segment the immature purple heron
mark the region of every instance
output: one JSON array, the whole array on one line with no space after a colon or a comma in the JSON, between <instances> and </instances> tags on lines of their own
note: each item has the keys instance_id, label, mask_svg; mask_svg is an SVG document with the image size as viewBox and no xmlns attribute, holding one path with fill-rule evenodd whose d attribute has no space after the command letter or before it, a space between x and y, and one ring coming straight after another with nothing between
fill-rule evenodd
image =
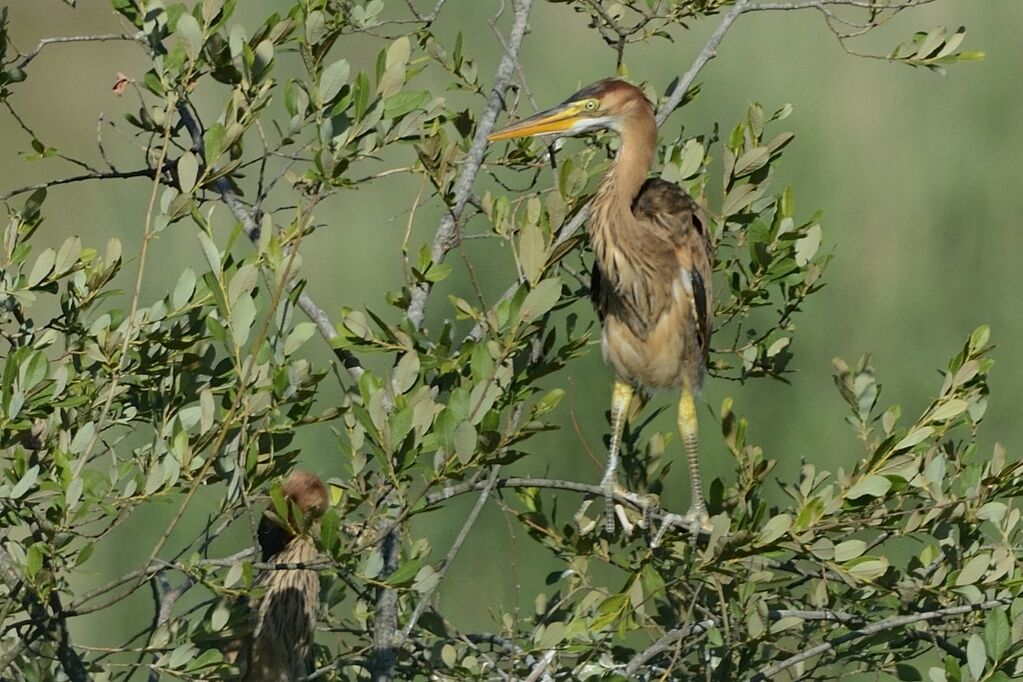
<instances>
[{"instance_id":1,"label":"immature purple heron","mask_svg":"<svg viewBox=\"0 0 1023 682\"><path fill-rule=\"evenodd\" d=\"M242 679L248 682L287 682L301 678L308 674L307 666L315 629L319 600L319 579L316 571L300 569L269 569L260 574L257 584L265 589L254 618L254 628L247 654L246 669ZM264 515L257 531L264 562L278 564L307 564L317 557L317 549L308 535L309 529L323 514L328 504L327 492L323 483L315 474L295 471L283 486L284 497L301 512L301 521L293 515L285 525L269 513ZM296 535L291 529L300 530Z\"/></svg>"},{"instance_id":2,"label":"immature purple heron","mask_svg":"<svg viewBox=\"0 0 1023 682\"><path fill-rule=\"evenodd\" d=\"M588 231L595 258L591 284L592 297L602 325L602 352L614 371L609 457L602 483L607 503L605 529L614 531L613 497L622 433L635 389L682 388L677 421L688 460L691 485L691 505L684 521L704 527L708 526L699 468L698 424L694 398L701 387L707 361L712 322L711 278L714 253L695 201L677 186L659 179L648 179L657 140L657 129L652 107L638 88L619 79L604 79L579 91L560 105L510 125L488 136L491 141L541 135L574 135L605 128L617 133L621 142L615 161L601 182L594 198Z\"/></svg>"}]
</instances>

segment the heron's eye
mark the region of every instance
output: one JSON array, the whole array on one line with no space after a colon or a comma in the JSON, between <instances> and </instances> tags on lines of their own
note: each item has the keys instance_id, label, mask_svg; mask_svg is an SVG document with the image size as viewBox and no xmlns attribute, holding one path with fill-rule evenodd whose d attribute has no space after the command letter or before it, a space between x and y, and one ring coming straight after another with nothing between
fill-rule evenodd
<instances>
[{"instance_id":1,"label":"heron's eye","mask_svg":"<svg viewBox=\"0 0 1023 682\"><path fill-rule=\"evenodd\" d=\"M585 104L585 109L588 111L596 111L598 104L595 99L589 99Z\"/></svg>"}]
</instances>

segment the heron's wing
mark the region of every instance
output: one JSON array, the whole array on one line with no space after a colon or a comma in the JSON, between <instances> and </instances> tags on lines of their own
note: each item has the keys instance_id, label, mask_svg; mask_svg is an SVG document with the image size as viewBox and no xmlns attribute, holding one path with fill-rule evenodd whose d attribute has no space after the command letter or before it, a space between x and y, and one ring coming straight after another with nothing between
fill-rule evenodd
<instances>
[{"instance_id":1,"label":"heron's wing","mask_svg":"<svg viewBox=\"0 0 1023 682\"><path fill-rule=\"evenodd\" d=\"M705 361L708 355L713 313L711 283L713 264L713 249L701 215L701 210L694 200L676 185L659 179L650 179L644 184L633 207L633 213L642 221L657 227L669 240L674 249L672 264L682 279L683 289L690 299L690 308L696 340Z\"/></svg>"}]
</instances>

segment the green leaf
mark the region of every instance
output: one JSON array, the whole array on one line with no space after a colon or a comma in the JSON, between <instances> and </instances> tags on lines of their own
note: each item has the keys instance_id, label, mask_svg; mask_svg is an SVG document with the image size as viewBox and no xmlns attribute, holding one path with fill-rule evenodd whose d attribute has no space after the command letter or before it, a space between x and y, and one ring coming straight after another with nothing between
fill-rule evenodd
<instances>
[{"instance_id":1,"label":"green leaf","mask_svg":"<svg viewBox=\"0 0 1023 682\"><path fill-rule=\"evenodd\" d=\"M397 118L414 110L420 107L424 104L431 98L431 94L426 91L402 91L388 97L384 100L383 109L383 116L386 118Z\"/></svg>"},{"instance_id":2,"label":"green leaf","mask_svg":"<svg viewBox=\"0 0 1023 682\"><path fill-rule=\"evenodd\" d=\"M25 473L11 490L9 496L10 498L15 500L23 496L37 482L40 469L39 465L32 465Z\"/></svg>"},{"instance_id":3,"label":"green leaf","mask_svg":"<svg viewBox=\"0 0 1023 682\"><path fill-rule=\"evenodd\" d=\"M771 544L783 535L791 528L793 519L791 515L787 514L780 514L770 519L761 530L754 542L755 546L762 546Z\"/></svg>"},{"instance_id":4,"label":"green leaf","mask_svg":"<svg viewBox=\"0 0 1023 682\"><path fill-rule=\"evenodd\" d=\"M953 419L967 410L969 404L965 400L954 398L940 406L929 415L929 421L934 422L945 422Z\"/></svg>"},{"instance_id":5,"label":"green leaf","mask_svg":"<svg viewBox=\"0 0 1023 682\"><path fill-rule=\"evenodd\" d=\"M200 417L199 421L201 433L205 433L211 429L215 420L216 408L213 392L208 387L204 387L199 396L200 406Z\"/></svg>"},{"instance_id":6,"label":"green leaf","mask_svg":"<svg viewBox=\"0 0 1023 682\"><path fill-rule=\"evenodd\" d=\"M977 555L968 560L954 582L957 587L974 584L982 577L987 570L990 564L991 557L990 553L985 552Z\"/></svg>"},{"instance_id":7,"label":"green leaf","mask_svg":"<svg viewBox=\"0 0 1023 682\"><path fill-rule=\"evenodd\" d=\"M923 426L915 429L908 434L893 447L893 451L897 451L911 448L925 440L934 433L934 428L930 426Z\"/></svg>"},{"instance_id":8,"label":"green leaf","mask_svg":"<svg viewBox=\"0 0 1023 682\"><path fill-rule=\"evenodd\" d=\"M420 594L426 594L432 591L436 587L439 582L441 577L433 567L425 564L417 573L411 589Z\"/></svg>"},{"instance_id":9,"label":"green leaf","mask_svg":"<svg viewBox=\"0 0 1023 682\"><path fill-rule=\"evenodd\" d=\"M967 664L970 672L976 680L981 679L986 663L986 653L984 643L978 634L973 634L968 641L967 648Z\"/></svg>"},{"instance_id":10,"label":"green leaf","mask_svg":"<svg viewBox=\"0 0 1023 682\"><path fill-rule=\"evenodd\" d=\"M47 277L53 269L56 259L56 253L53 249L47 248L40 255L36 260L28 278L27 283L29 288L35 287Z\"/></svg>"},{"instance_id":11,"label":"green leaf","mask_svg":"<svg viewBox=\"0 0 1023 682\"><path fill-rule=\"evenodd\" d=\"M456 428L453 435L453 441L456 454L460 462L467 465L472 459L476 451L477 435L475 427L468 421L462 421Z\"/></svg>"},{"instance_id":12,"label":"green leaf","mask_svg":"<svg viewBox=\"0 0 1023 682\"><path fill-rule=\"evenodd\" d=\"M565 639L567 632L565 624L560 621L553 621L538 631L534 638L537 649L551 649L555 647Z\"/></svg>"},{"instance_id":13,"label":"green leaf","mask_svg":"<svg viewBox=\"0 0 1023 682\"><path fill-rule=\"evenodd\" d=\"M842 542L835 546L834 551L834 560L840 563L842 563L858 557L863 554L867 547L864 541L855 539Z\"/></svg>"},{"instance_id":14,"label":"green leaf","mask_svg":"<svg viewBox=\"0 0 1023 682\"><path fill-rule=\"evenodd\" d=\"M182 38L188 55L193 61L196 60L202 48L203 44L202 30L197 20L191 14L185 13L179 17L175 33Z\"/></svg>"},{"instance_id":15,"label":"green leaf","mask_svg":"<svg viewBox=\"0 0 1023 682\"><path fill-rule=\"evenodd\" d=\"M886 572L889 566L888 560L884 557L863 556L852 560L843 564L843 568L851 575L855 578L867 581L879 578Z\"/></svg>"},{"instance_id":16,"label":"green leaf","mask_svg":"<svg viewBox=\"0 0 1023 682\"><path fill-rule=\"evenodd\" d=\"M221 256L217 247L208 234L203 231L198 231L198 238L205 257L212 271L217 275L217 279L220 280L221 268Z\"/></svg>"},{"instance_id":17,"label":"green leaf","mask_svg":"<svg viewBox=\"0 0 1023 682\"><path fill-rule=\"evenodd\" d=\"M316 331L316 327L315 323L309 322L303 322L296 325L293 330L289 333L284 345L284 355L289 356L299 349Z\"/></svg>"},{"instance_id":18,"label":"green leaf","mask_svg":"<svg viewBox=\"0 0 1023 682\"><path fill-rule=\"evenodd\" d=\"M822 239L822 229L820 225L815 223L809 227L805 235L796 241L794 258L797 264L801 267L806 266L816 254L819 249Z\"/></svg>"},{"instance_id":19,"label":"green leaf","mask_svg":"<svg viewBox=\"0 0 1023 682\"><path fill-rule=\"evenodd\" d=\"M256 267L252 265L246 265L241 267L231 279L228 289L228 302L230 306L234 306L238 300L244 296L248 296L256 284L258 277L258 271Z\"/></svg>"},{"instance_id":20,"label":"green leaf","mask_svg":"<svg viewBox=\"0 0 1023 682\"><path fill-rule=\"evenodd\" d=\"M30 580L34 578L43 567L44 557L44 552L45 544L37 542L31 545L28 549L26 553L25 571L27 576Z\"/></svg>"},{"instance_id":21,"label":"green leaf","mask_svg":"<svg viewBox=\"0 0 1023 682\"><path fill-rule=\"evenodd\" d=\"M560 278L553 277L542 281L528 293L520 309L520 315L523 322L530 321L545 314L553 308L560 298L562 286Z\"/></svg>"},{"instance_id":22,"label":"green leaf","mask_svg":"<svg viewBox=\"0 0 1023 682\"><path fill-rule=\"evenodd\" d=\"M388 586L395 587L407 586L418 573L426 559L420 558L402 564L384 581Z\"/></svg>"},{"instance_id":23,"label":"green leaf","mask_svg":"<svg viewBox=\"0 0 1023 682\"><path fill-rule=\"evenodd\" d=\"M220 632L227 623L230 615L230 609L225 601L220 601L216 606L211 614L210 625L212 632Z\"/></svg>"},{"instance_id":24,"label":"green leaf","mask_svg":"<svg viewBox=\"0 0 1023 682\"><path fill-rule=\"evenodd\" d=\"M190 267L186 267L182 272L176 284L171 296L171 303L172 309L180 309L186 306L190 301L195 290L196 276L194 272Z\"/></svg>"},{"instance_id":25,"label":"green leaf","mask_svg":"<svg viewBox=\"0 0 1023 682\"><path fill-rule=\"evenodd\" d=\"M536 283L542 274L547 260L546 245L542 232L538 225L533 223L527 223L520 231L518 246L519 261L526 279L532 284Z\"/></svg>"},{"instance_id":26,"label":"green leaf","mask_svg":"<svg viewBox=\"0 0 1023 682\"><path fill-rule=\"evenodd\" d=\"M987 653L993 662L998 662L1012 642L1012 630L1004 608L999 607L990 612L987 617L985 625L984 637Z\"/></svg>"},{"instance_id":27,"label":"green leaf","mask_svg":"<svg viewBox=\"0 0 1023 682\"><path fill-rule=\"evenodd\" d=\"M54 271L56 274L61 275L72 269L77 263L82 251L81 239L77 236L72 236L66 240L59 249L55 258Z\"/></svg>"},{"instance_id":28,"label":"green leaf","mask_svg":"<svg viewBox=\"0 0 1023 682\"><path fill-rule=\"evenodd\" d=\"M196 155L190 152L185 152L179 158L177 164L178 179L181 192L186 194L191 193L194 188L198 176L199 164Z\"/></svg>"},{"instance_id":29,"label":"green leaf","mask_svg":"<svg viewBox=\"0 0 1023 682\"><path fill-rule=\"evenodd\" d=\"M230 326L233 341L236 346L240 347L244 345L248 339L251 327L256 317L256 308L254 300L249 296L243 296L237 303L231 312Z\"/></svg>"},{"instance_id":30,"label":"green leaf","mask_svg":"<svg viewBox=\"0 0 1023 682\"><path fill-rule=\"evenodd\" d=\"M320 78L318 90L318 97L321 104L325 106L333 100L347 82L350 75L350 67L349 63L345 58L334 62L324 69Z\"/></svg>"},{"instance_id":31,"label":"green leaf","mask_svg":"<svg viewBox=\"0 0 1023 682\"><path fill-rule=\"evenodd\" d=\"M883 496L891 487L891 483L887 477L876 474L871 474L858 482L849 489L847 496L850 499L855 499L862 496L879 497Z\"/></svg>"},{"instance_id":32,"label":"green leaf","mask_svg":"<svg viewBox=\"0 0 1023 682\"><path fill-rule=\"evenodd\" d=\"M418 379L420 368L420 362L418 354L414 350L403 355L396 365L392 375L392 385L395 392L401 394L405 393L413 387Z\"/></svg>"}]
</instances>

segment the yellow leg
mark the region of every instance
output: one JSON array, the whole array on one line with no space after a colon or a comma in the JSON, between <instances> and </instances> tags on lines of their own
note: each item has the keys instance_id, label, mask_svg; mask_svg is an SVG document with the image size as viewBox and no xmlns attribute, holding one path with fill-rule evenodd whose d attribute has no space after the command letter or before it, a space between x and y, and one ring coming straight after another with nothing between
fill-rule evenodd
<instances>
[{"instance_id":1,"label":"yellow leg","mask_svg":"<svg viewBox=\"0 0 1023 682\"><path fill-rule=\"evenodd\" d=\"M690 389L684 385L679 405L678 425L686 455L689 469L691 489L691 502L689 510L683 518L673 514L666 515L661 528L656 535L652 544L653 548L659 546L666 531L671 525L680 522L690 527L693 540L697 538L701 530L710 530L709 518L703 493L699 462L698 422L695 401Z\"/></svg>"},{"instance_id":2,"label":"yellow leg","mask_svg":"<svg viewBox=\"0 0 1023 682\"><path fill-rule=\"evenodd\" d=\"M611 413L611 433L608 462L601 484L605 497L606 506L605 527L608 533L613 533L615 528L613 495L617 472L621 439L633 394L633 389L629 384L616 380L613 389Z\"/></svg>"}]
</instances>

